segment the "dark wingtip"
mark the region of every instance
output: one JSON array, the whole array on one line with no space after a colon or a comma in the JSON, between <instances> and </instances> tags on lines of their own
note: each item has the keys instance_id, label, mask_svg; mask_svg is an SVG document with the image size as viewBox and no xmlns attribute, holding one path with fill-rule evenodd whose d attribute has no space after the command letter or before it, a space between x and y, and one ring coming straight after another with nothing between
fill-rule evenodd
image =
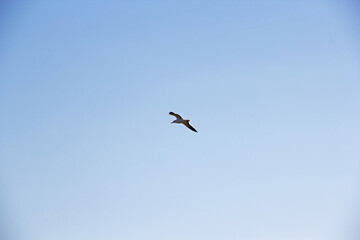
<instances>
[{"instance_id":1,"label":"dark wingtip","mask_svg":"<svg viewBox=\"0 0 360 240\"><path fill-rule=\"evenodd\" d=\"M173 112L169 112L169 114L175 114Z\"/></svg>"}]
</instances>

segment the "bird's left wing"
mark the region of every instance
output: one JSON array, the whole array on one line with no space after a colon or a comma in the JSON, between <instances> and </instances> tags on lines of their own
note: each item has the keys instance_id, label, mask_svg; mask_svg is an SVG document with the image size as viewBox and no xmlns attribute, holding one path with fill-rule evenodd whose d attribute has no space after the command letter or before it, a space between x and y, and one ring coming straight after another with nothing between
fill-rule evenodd
<instances>
[{"instance_id":1,"label":"bird's left wing","mask_svg":"<svg viewBox=\"0 0 360 240\"><path fill-rule=\"evenodd\" d=\"M182 119L183 119L180 115L172 112L169 112L169 114L175 116L176 118L181 120Z\"/></svg>"}]
</instances>

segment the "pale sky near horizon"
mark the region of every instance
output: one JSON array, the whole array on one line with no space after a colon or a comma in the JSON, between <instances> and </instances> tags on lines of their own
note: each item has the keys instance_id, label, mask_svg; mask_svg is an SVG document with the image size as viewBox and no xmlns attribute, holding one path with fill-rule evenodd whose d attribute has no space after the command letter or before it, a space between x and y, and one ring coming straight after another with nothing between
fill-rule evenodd
<instances>
[{"instance_id":1,"label":"pale sky near horizon","mask_svg":"<svg viewBox=\"0 0 360 240\"><path fill-rule=\"evenodd\" d=\"M34 1L3 1L0 6L0 238L6 240L200 240L356 240L360 238L360 50L360 8L356 1L325 0L293 1L269 0L265 1L69 1L38 0ZM171 124L170 110L190 119L198 134L183 126Z\"/></svg>"}]
</instances>

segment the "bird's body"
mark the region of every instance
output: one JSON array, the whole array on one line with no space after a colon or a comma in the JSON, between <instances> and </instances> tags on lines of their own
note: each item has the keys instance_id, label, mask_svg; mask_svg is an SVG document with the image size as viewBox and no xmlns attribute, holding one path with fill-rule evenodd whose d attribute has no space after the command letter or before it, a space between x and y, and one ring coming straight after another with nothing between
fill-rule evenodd
<instances>
[{"instance_id":1,"label":"bird's body","mask_svg":"<svg viewBox=\"0 0 360 240\"><path fill-rule=\"evenodd\" d=\"M171 112L169 112L169 114L175 116L176 118L177 119L172 122L173 123L183 124L190 129L195 132L196 132L198 131L189 124L190 120L184 119L178 114Z\"/></svg>"}]
</instances>

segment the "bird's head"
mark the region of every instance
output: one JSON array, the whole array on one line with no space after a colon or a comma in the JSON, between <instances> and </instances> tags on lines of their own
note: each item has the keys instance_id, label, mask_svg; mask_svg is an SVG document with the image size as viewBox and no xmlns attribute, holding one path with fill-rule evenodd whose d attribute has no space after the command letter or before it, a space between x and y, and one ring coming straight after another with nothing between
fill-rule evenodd
<instances>
[{"instance_id":1,"label":"bird's head","mask_svg":"<svg viewBox=\"0 0 360 240\"><path fill-rule=\"evenodd\" d=\"M175 119L172 123L171 121L171 124L175 122Z\"/></svg>"}]
</instances>

